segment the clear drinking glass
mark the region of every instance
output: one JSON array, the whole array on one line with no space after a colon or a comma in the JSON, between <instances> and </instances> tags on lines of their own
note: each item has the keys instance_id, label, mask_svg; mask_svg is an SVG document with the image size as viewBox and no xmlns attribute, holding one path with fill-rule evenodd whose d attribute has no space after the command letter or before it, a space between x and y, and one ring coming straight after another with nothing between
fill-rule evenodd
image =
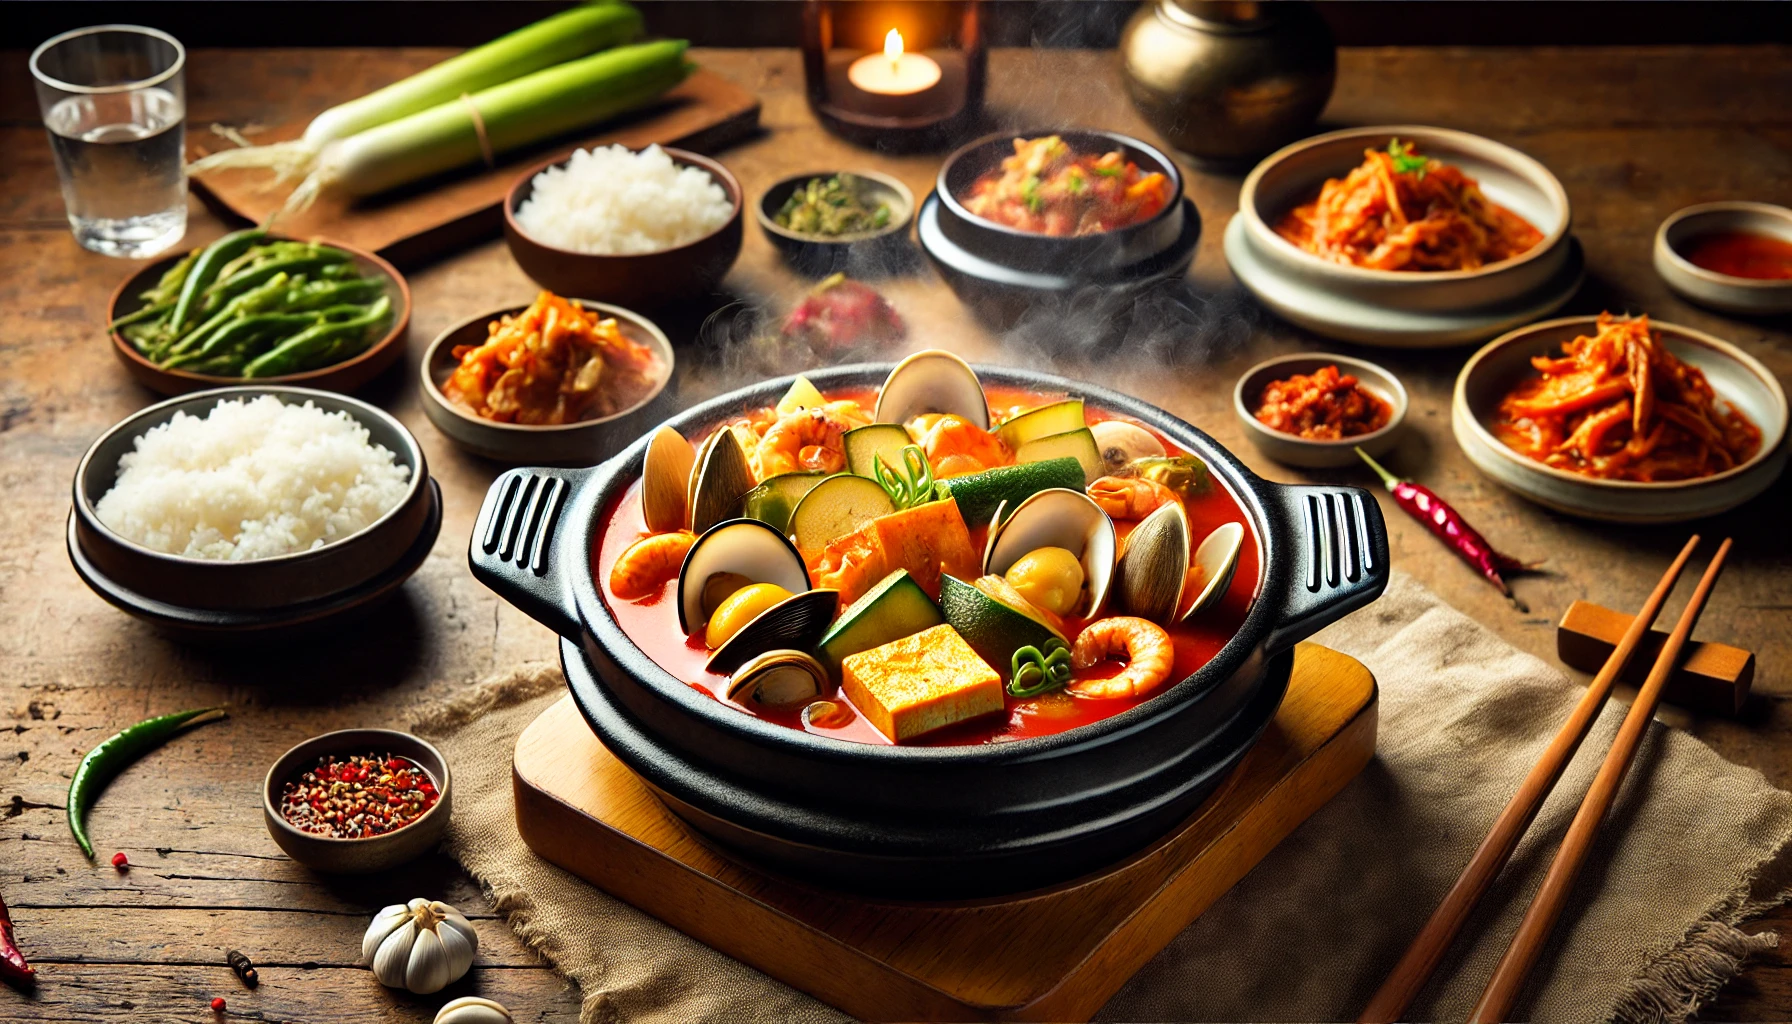
<instances>
[{"instance_id":1,"label":"clear drinking glass","mask_svg":"<svg viewBox=\"0 0 1792 1024\"><path fill-rule=\"evenodd\" d=\"M156 29L126 25L104 25L74 30L49 39L34 51L29 61L56 162L70 225L79 244L92 251L123 258L145 258L161 253L180 241L187 225L184 162L184 47L173 37Z\"/></svg>"}]
</instances>

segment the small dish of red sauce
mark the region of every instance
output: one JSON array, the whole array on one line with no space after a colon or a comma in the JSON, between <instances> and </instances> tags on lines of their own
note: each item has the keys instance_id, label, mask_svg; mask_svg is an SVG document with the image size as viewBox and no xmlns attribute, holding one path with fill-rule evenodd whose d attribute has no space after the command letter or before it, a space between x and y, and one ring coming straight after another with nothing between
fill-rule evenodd
<instances>
[{"instance_id":1,"label":"small dish of red sauce","mask_svg":"<svg viewBox=\"0 0 1792 1024\"><path fill-rule=\"evenodd\" d=\"M1679 250L1684 259L1701 269L1736 278L1771 281L1792 280L1792 241L1757 232L1741 231L1721 231L1697 235L1686 241Z\"/></svg>"},{"instance_id":2,"label":"small dish of red sauce","mask_svg":"<svg viewBox=\"0 0 1792 1024\"><path fill-rule=\"evenodd\" d=\"M1308 440L1333 441L1356 437L1377 431L1388 424L1392 415L1391 404L1363 386L1355 375L1342 373L1336 364L1320 367L1309 374L1296 373L1284 379L1277 379L1265 386L1253 415L1257 420L1274 430Z\"/></svg>"}]
</instances>

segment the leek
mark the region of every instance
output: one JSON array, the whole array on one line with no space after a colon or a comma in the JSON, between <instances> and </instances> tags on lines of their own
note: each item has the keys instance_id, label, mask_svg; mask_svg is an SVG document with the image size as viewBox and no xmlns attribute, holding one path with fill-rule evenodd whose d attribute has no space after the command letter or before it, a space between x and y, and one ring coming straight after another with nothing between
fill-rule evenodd
<instances>
[{"instance_id":1,"label":"leek","mask_svg":"<svg viewBox=\"0 0 1792 1024\"><path fill-rule=\"evenodd\" d=\"M493 153L510 151L644 106L683 80L694 67L684 60L686 40L668 40L625 46L542 70L332 142L321 152L316 167L286 201L288 210L303 210L324 192L359 198L481 161L484 157L474 110Z\"/></svg>"},{"instance_id":2,"label":"leek","mask_svg":"<svg viewBox=\"0 0 1792 1024\"><path fill-rule=\"evenodd\" d=\"M270 168L276 172L275 184L312 173L322 153L332 143L444 103L637 38L642 29L642 17L634 8L614 0L601 0L561 12L446 60L398 82L320 113L297 140L222 151L190 164L191 174L230 168Z\"/></svg>"}]
</instances>

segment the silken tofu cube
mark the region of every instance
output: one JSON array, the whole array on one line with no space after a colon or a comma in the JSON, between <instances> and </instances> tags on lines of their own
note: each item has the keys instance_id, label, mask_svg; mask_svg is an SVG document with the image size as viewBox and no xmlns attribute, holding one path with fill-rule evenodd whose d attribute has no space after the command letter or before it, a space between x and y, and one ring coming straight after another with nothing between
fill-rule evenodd
<instances>
[{"instance_id":1,"label":"silken tofu cube","mask_svg":"<svg viewBox=\"0 0 1792 1024\"><path fill-rule=\"evenodd\" d=\"M951 625L943 624L843 659L843 690L860 712L890 740L900 743L945 726L1004 709L1002 678L981 659Z\"/></svg>"}]
</instances>

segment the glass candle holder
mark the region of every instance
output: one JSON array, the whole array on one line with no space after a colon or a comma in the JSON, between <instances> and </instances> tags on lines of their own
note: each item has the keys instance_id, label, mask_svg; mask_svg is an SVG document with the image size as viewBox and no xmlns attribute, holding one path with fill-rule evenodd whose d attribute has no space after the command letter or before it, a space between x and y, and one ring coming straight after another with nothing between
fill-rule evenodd
<instances>
[{"instance_id":1,"label":"glass candle holder","mask_svg":"<svg viewBox=\"0 0 1792 1024\"><path fill-rule=\"evenodd\" d=\"M987 70L987 55L980 0L808 0L804 9L802 41L806 90L810 107L827 130L855 144L890 151L942 149L975 133L981 118Z\"/></svg>"}]
</instances>

